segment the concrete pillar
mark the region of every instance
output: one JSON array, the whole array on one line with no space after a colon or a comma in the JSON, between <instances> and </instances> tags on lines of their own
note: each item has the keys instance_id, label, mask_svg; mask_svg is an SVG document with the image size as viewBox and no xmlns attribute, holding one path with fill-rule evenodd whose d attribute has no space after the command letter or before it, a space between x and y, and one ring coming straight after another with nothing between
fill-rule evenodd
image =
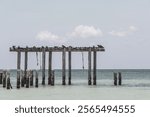
<instances>
[{"instance_id":1,"label":"concrete pillar","mask_svg":"<svg viewBox=\"0 0 150 117\"><path fill-rule=\"evenodd\" d=\"M92 84L91 79L91 47L88 52L88 85L91 85Z\"/></svg>"}]
</instances>

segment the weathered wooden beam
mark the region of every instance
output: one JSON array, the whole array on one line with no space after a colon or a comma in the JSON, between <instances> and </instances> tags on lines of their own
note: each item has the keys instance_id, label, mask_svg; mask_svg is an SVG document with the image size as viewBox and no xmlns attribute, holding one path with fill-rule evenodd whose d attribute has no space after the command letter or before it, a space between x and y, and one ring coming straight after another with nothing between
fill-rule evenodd
<instances>
[{"instance_id":1,"label":"weathered wooden beam","mask_svg":"<svg viewBox=\"0 0 150 117\"><path fill-rule=\"evenodd\" d=\"M26 48L22 47L12 47L11 46L10 51L17 51L26 52L24 51L33 52L42 52L43 50L43 48L44 48L46 52L52 51L55 52L62 52L64 48L63 47L59 47L55 46L53 47L30 47ZM100 45L97 47L93 46L93 47L71 47L71 51L74 52L82 52L80 51L84 52L88 52L90 48L91 48L91 51L96 51L94 50L99 51L105 51L104 47ZM70 45L69 47L65 47L67 52L68 51L70 50Z\"/></svg>"},{"instance_id":2,"label":"weathered wooden beam","mask_svg":"<svg viewBox=\"0 0 150 117\"><path fill-rule=\"evenodd\" d=\"M51 85L52 73L52 51L49 51L49 55L48 68L48 85Z\"/></svg>"},{"instance_id":3,"label":"weathered wooden beam","mask_svg":"<svg viewBox=\"0 0 150 117\"><path fill-rule=\"evenodd\" d=\"M66 48L64 48L62 52L62 85L66 85Z\"/></svg>"},{"instance_id":4,"label":"weathered wooden beam","mask_svg":"<svg viewBox=\"0 0 150 117\"><path fill-rule=\"evenodd\" d=\"M70 50L68 52L68 84L71 85L71 47Z\"/></svg>"},{"instance_id":5,"label":"weathered wooden beam","mask_svg":"<svg viewBox=\"0 0 150 117\"><path fill-rule=\"evenodd\" d=\"M42 56L42 85L45 85L45 65L46 53L44 48L43 47Z\"/></svg>"},{"instance_id":6,"label":"weathered wooden beam","mask_svg":"<svg viewBox=\"0 0 150 117\"><path fill-rule=\"evenodd\" d=\"M91 48L88 53L88 85L91 85L92 84L91 79Z\"/></svg>"},{"instance_id":7,"label":"weathered wooden beam","mask_svg":"<svg viewBox=\"0 0 150 117\"><path fill-rule=\"evenodd\" d=\"M93 53L93 85L96 85L96 74L97 68L96 70L97 66L97 52L95 50Z\"/></svg>"}]
</instances>

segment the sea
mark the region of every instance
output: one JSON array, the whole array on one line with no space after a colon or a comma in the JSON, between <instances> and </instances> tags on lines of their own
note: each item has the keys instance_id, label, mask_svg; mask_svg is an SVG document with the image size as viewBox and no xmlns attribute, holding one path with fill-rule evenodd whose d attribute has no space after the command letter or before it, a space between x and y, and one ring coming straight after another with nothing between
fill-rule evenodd
<instances>
[{"instance_id":1,"label":"sea","mask_svg":"<svg viewBox=\"0 0 150 117\"><path fill-rule=\"evenodd\" d=\"M39 78L39 87L35 89L35 86L28 88L22 87L19 89L16 88L16 76L17 71L15 70L9 70L10 74L11 86L12 84L13 89L8 90L2 87L1 83L0 86L0 100L149 100L150 98L150 69L101 69L97 70L97 85L88 85L88 70L82 69L75 69L77 70L72 70L72 85L68 85L68 73L66 70L66 85L62 85L62 71L60 70L54 70L55 72L55 85L53 86L48 85L48 70L46 70L46 77L45 82L47 83L43 86L41 83L42 81L41 74L41 70L38 70ZM114 86L114 72L116 73L121 72L122 74L122 84L123 85L119 86L120 85Z\"/></svg>"}]
</instances>

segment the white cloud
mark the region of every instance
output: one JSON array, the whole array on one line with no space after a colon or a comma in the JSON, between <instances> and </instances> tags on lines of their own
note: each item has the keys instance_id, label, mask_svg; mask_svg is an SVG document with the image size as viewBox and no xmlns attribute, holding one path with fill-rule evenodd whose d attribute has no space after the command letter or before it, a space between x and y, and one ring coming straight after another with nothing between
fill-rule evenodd
<instances>
[{"instance_id":1,"label":"white cloud","mask_svg":"<svg viewBox=\"0 0 150 117\"><path fill-rule=\"evenodd\" d=\"M110 32L108 33L113 36L124 37L129 35L132 34L132 33L137 31L139 29L134 26L129 26L127 30L125 31L117 31L113 30Z\"/></svg>"},{"instance_id":2,"label":"white cloud","mask_svg":"<svg viewBox=\"0 0 150 117\"><path fill-rule=\"evenodd\" d=\"M92 26L89 26L79 25L75 27L73 31L73 32L70 33L69 36L79 38L84 38L95 37L99 37L103 35L102 31L98 28L96 28Z\"/></svg>"},{"instance_id":3,"label":"white cloud","mask_svg":"<svg viewBox=\"0 0 150 117\"><path fill-rule=\"evenodd\" d=\"M108 33L114 36L116 36L123 37L127 35L127 32L123 31L112 31Z\"/></svg>"},{"instance_id":4,"label":"white cloud","mask_svg":"<svg viewBox=\"0 0 150 117\"><path fill-rule=\"evenodd\" d=\"M43 41L57 42L62 42L65 40L62 40L60 36L56 35L51 32L47 31L42 31L40 32L36 35L36 37L37 39Z\"/></svg>"},{"instance_id":5,"label":"white cloud","mask_svg":"<svg viewBox=\"0 0 150 117\"><path fill-rule=\"evenodd\" d=\"M134 32L138 30L138 28L134 26L129 26L129 31Z\"/></svg>"}]
</instances>

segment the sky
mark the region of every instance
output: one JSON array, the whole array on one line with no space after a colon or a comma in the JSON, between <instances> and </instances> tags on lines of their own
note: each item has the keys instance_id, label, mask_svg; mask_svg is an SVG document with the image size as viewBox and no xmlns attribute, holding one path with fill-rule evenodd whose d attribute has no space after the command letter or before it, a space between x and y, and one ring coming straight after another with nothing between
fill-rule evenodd
<instances>
[{"instance_id":1,"label":"sky","mask_svg":"<svg viewBox=\"0 0 150 117\"><path fill-rule=\"evenodd\" d=\"M70 46L83 46L104 45L106 52L98 52L97 61L97 68L102 69L150 69L150 26L150 0L0 0L0 69L16 69L16 53L12 52L9 52L9 47L14 46L59 46L63 45ZM41 63L40 60L41 60L40 53L38 55L38 62L36 59L36 53L29 53L29 63L28 65L29 69L38 69L41 65L37 66L37 62ZM77 69L82 68L82 53L73 53L72 58L72 68ZM61 69L61 53L53 53L53 69ZM84 53L84 63L86 69L87 67L87 53ZM23 69L24 61L24 54L22 54L22 64L21 68ZM45 60L48 61L48 58Z\"/></svg>"}]
</instances>

